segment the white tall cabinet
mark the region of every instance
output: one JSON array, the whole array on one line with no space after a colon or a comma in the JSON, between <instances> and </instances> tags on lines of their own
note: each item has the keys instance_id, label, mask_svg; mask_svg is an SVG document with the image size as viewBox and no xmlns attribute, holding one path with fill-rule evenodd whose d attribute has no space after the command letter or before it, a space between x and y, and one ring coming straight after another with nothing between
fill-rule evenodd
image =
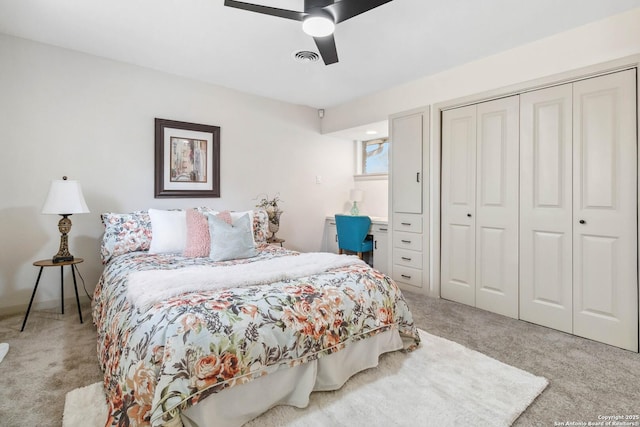
<instances>
[{"instance_id":1,"label":"white tall cabinet","mask_svg":"<svg viewBox=\"0 0 640 427\"><path fill-rule=\"evenodd\" d=\"M425 178L428 174L428 148L429 108L423 108L393 115L389 119L391 145L390 201L391 251L391 263L392 277L401 287L418 292L426 293L428 287L424 283L428 275L428 187Z\"/></svg>"},{"instance_id":2,"label":"white tall cabinet","mask_svg":"<svg viewBox=\"0 0 640 427\"><path fill-rule=\"evenodd\" d=\"M521 100L521 170L520 317L526 320L631 350L638 351L637 156L636 70L628 70L523 94Z\"/></svg>"}]
</instances>

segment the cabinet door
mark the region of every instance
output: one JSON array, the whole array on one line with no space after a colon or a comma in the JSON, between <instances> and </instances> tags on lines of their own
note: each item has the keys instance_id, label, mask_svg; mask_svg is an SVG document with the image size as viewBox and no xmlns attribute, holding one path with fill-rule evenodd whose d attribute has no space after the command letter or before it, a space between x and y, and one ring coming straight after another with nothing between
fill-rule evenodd
<instances>
[{"instance_id":1,"label":"cabinet door","mask_svg":"<svg viewBox=\"0 0 640 427\"><path fill-rule=\"evenodd\" d=\"M519 189L518 184L519 164L519 96L514 96L477 104L476 183L476 307L516 318L518 317L518 231Z\"/></svg>"},{"instance_id":2,"label":"cabinet door","mask_svg":"<svg viewBox=\"0 0 640 427\"><path fill-rule=\"evenodd\" d=\"M634 69L574 83L573 116L573 172L574 198L573 249L574 269L574 334L638 352L637 210L637 198L636 73Z\"/></svg>"},{"instance_id":3,"label":"cabinet door","mask_svg":"<svg viewBox=\"0 0 640 427\"><path fill-rule=\"evenodd\" d=\"M573 332L572 270L572 83L527 93L520 95L520 147L521 151L520 170L520 315L521 319L569 333Z\"/></svg>"},{"instance_id":4,"label":"cabinet door","mask_svg":"<svg viewBox=\"0 0 640 427\"><path fill-rule=\"evenodd\" d=\"M387 274L389 270L389 252L388 225L374 224L372 227L372 231L374 242L373 267L383 273Z\"/></svg>"},{"instance_id":5,"label":"cabinet door","mask_svg":"<svg viewBox=\"0 0 640 427\"><path fill-rule=\"evenodd\" d=\"M392 181L392 200L393 212L410 213L422 213L422 157L423 135L423 112L410 115L393 118L391 124L392 170L393 174Z\"/></svg>"},{"instance_id":6,"label":"cabinet door","mask_svg":"<svg viewBox=\"0 0 640 427\"><path fill-rule=\"evenodd\" d=\"M335 253L339 252L338 246L337 235L337 229L336 224L334 220L327 219L325 225L325 248L326 252Z\"/></svg>"},{"instance_id":7,"label":"cabinet door","mask_svg":"<svg viewBox=\"0 0 640 427\"><path fill-rule=\"evenodd\" d=\"M476 106L469 106L442 112L442 156L441 227L441 297L474 306L475 306L475 238L476 140Z\"/></svg>"}]
</instances>

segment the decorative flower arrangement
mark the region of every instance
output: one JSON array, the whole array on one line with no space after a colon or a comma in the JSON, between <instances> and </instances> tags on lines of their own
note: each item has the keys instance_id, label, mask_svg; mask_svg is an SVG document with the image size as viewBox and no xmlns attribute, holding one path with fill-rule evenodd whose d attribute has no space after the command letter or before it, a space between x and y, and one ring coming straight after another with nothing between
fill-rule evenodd
<instances>
[{"instance_id":1,"label":"decorative flower arrangement","mask_svg":"<svg viewBox=\"0 0 640 427\"><path fill-rule=\"evenodd\" d=\"M279 229L280 215L284 212L279 208L278 203L283 201L279 198L279 194L276 194L271 200L268 195L264 195L264 196L259 202L256 206L257 207L265 209L268 215L269 221L269 231L271 232L271 236L269 238L271 241L277 237L275 235Z\"/></svg>"}]
</instances>

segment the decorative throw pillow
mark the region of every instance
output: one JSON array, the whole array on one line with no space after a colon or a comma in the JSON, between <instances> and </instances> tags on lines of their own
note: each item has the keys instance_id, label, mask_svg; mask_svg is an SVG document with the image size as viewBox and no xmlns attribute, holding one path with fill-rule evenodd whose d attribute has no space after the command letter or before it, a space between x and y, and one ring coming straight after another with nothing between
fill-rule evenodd
<instances>
[{"instance_id":1,"label":"decorative throw pillow","mask_svg":"<svg viewBox=\"0 0 640 427\"><path fill-rule=\"evenodd\" d=\"M218 213L217 212L217 217L221 219L227 223L228 224L232 224L233 222L231 214L231 212L226 210Z\"/></svg>"},{"instance_id":2,"label":"decorative throw pillow","mask_svg":"<svg viewBox=\"0 0 640 427\"><path fill-rule=\"evenodd\" d=\"M208 257L210 252L210 236L208 220L206 215L202 213L197 209L188 209L186 212L186 226L187 228L185 249L182 256L189 257ZM233 224L229 211L224 211L216 214L216 216L229 224Z\"/></svg>"},{"instance_id":3,"label":"decorative throw pillow","mask_svg":"<svg viewBox=\"0 0 640 427\"><path fill-rule=\"evenodd\" d=\"M105 227L105 230L102 239L100 252L102 263L105 264L113 257L131 252L149 250L152 238L151 220L147 211L135 211L130 213L112 213L110 212L101 214L101 219Z\"/></svg>"},{"instance_id":4,"label":"decorative throw pillow","mask_svg":"<svg viewBox=\"0 0 640 427\"><path fill-rule=\"evenodd\" d=\"M188 257L208 257L210 250L210 244L209 227L207 217L203 214L194 209L189 209L185 211L186 219L186 241L183 256Z\"/></svg>"},{"instance_id":5,"label":"decorative throw pillow","mask_svg":"<svg viewBox=\"0 0 640 427\"><path fill-rule=\"evenodd\" d=\"M209 257L215 261L222 261L255 257L257 253L253 239L253 235L251 227L251 216L247 214L241 216L234 220L233 224L229 224L222 219L214 215L207 214L210 231L210 236L211 244Z\"/></svg>"},{"instance_id":6,"label":"decorative throw pillow","mask_svg":"<svg viewBox=\"0 0 640 427\"><path fill-rule=\"evenodd\" d=\"M269 222L268 213L263 209L258 209L253 211L253 227L254 241L258 244L262 243L266 243L269 234L268 223Z\"/></svg>"},{"instance_id":7,"label":"decorative throw pillow","mask_svg":"<svg viewBox=\"0 0 640 427\"><path fill-rule=\"evenodd\" d=\"M185 248L186 240L186 214L184 210L163 210L149 209L149 213L153 233L153 237L150 244L149 253L183 253Z\"/></svg>"}]
</instances>

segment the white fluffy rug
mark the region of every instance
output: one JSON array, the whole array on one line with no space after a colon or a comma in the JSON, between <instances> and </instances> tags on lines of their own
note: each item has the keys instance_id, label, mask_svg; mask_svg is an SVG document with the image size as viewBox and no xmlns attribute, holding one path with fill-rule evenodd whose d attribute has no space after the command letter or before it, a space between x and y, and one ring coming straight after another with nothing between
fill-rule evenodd
<instances>
[{"instance_id":1,"label":"white fluffy rug","mask_svg":"<svg viewBox=\"0 0 640 427\"><path fill-rule=\"evenodd\" d=\"M7 343L0 343L0 362L2 362L2 361L7 353L8 353L9 348L9 344Z\"/></svg>"},{"instance_id":2,"label":"white fluffy rug","mask_svg":"<svg viewBox=\"0 0 640 427\"><path fill-rule=\"evenodd\" d=\"M547 380L506 364L442 338L420 331L423 342L420 348L409 354L397 352L381 356L379 367L355 375L339 390L332 392L317 392L312 394L309 407L305 409L282 406L276 407L249 423L247 427L283 426L294 427L418 425L443 427L448 426L509 426L547 386ZM62 427L77 427L103 426L106 418L106 408L101 384L98 383L67 393Z\"/></svg>"}]
</instances>

